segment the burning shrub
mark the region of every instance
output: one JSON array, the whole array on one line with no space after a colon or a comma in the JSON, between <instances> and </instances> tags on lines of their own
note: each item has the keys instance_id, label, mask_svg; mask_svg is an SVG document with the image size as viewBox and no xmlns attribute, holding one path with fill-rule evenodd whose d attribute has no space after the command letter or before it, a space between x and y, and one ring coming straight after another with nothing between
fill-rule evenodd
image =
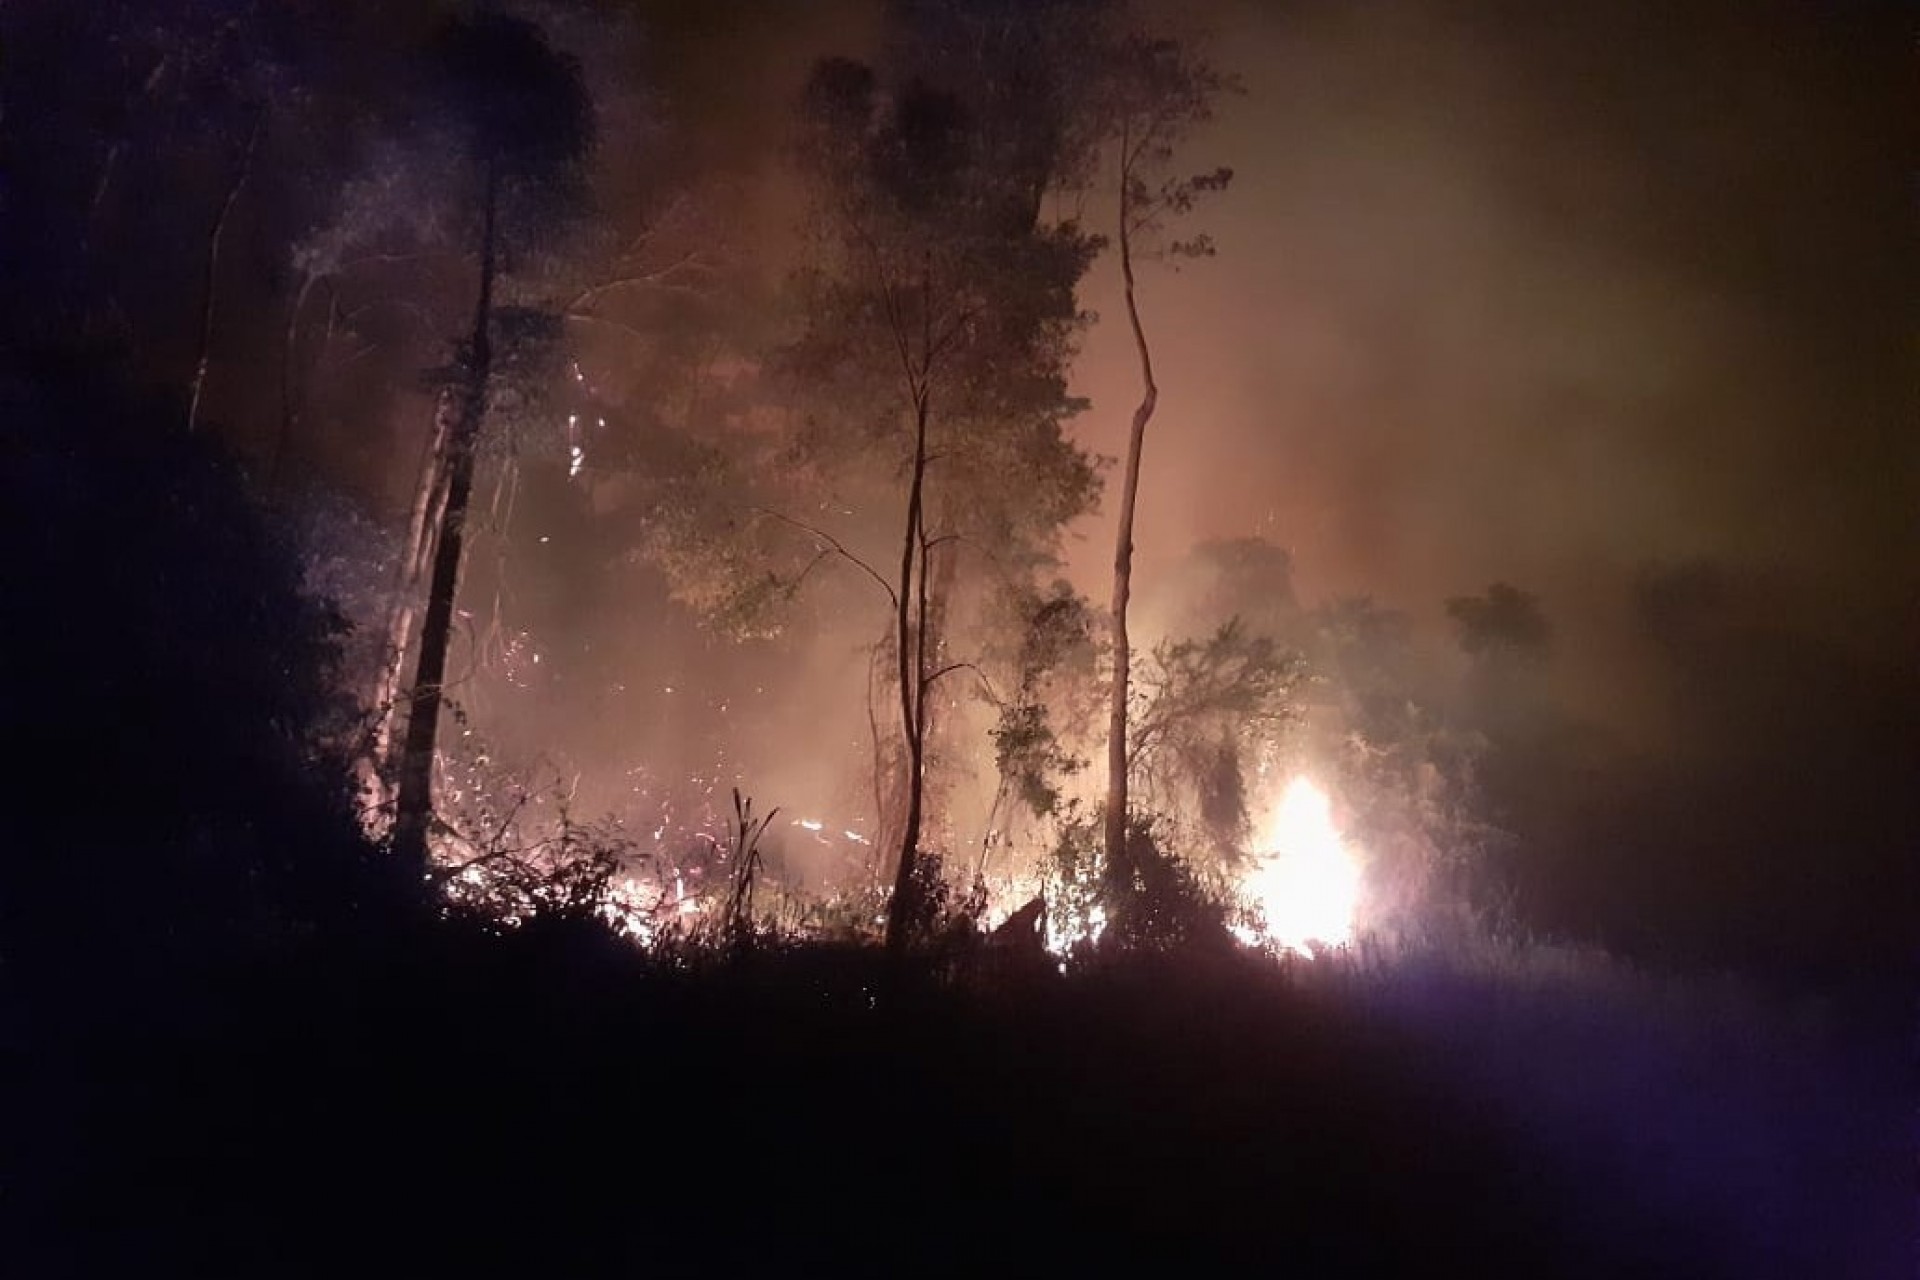
<instances>
[{"instance_id":1,"label":"burning shrub","mask_svg":"<svg viewBox=\"0 0 1920 1280\"><path fill-rule=\"evenodd\" d=\"M1228 943L1226 904L1204 882L1184 858L1165 845L1160 819L1138 816L1131 820L1124 861L1110 866L1102 856L1098 819L1077 812L1061 826L1048 885L1047 948L1064 961L1104 951L1161 953L1197 947L1212 949Z\"/></svg>"},{"instance_id":2,"label":"burning shrub","mask_svg":"<svg viewBox=\"0 0 1920 1280\"><path fill-rule=\"evenodd\" d=\"M475 737L461 709L454 704L454 722L462 731L452 750L442 750L436 761L440 800L430 847L434 860L434 878L442 887L449 909L496 927L517 928L536 920L604 920L619 926L635 907L617 892L616 881L633 853L633 842L616 821L584 822L573 816L570 794L557 773L517 773L497 763L489 748Z\"/></svg>"},{"instance_id":3,"label":"burning shrub","mask_svg":"<svg viewBox=\"0 0 1920 1280\"><path fill-rule=\"evenodd\" d=\"M1228 944L1225 907L1204 885L1184 858L1162 846L1152 818L1136 818L1130 822L1123 862L1106 867L1103 879L1109 912L1108 944L1123 951L1156 953L1196 948L1219 949Z\"/></svg>"},{"instance_id":4,"label":"burning shrub","mask_svg":"<svg viewBox=\"0 0 1920 1280\"><path fill-rule=\"evenodd\" d=\"M950 955L971 945L981 935L981 922L988 904L987 889L984 880L976 876L966 893L957 895L946 874L944 857L937 852L925 851L913 867L913 883L906 906L911 913L908 934L935 955Z\"/></svg>"}]
</instances>

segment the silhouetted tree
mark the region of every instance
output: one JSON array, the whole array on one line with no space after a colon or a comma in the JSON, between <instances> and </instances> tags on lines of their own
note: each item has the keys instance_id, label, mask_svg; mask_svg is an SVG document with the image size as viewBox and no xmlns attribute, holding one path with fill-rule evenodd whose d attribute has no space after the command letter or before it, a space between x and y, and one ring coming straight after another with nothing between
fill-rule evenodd
<instances>
[{"instance_id":1,"label":"silhouetted tree","mask_svg":"<svg viewBox=\"0 0 1920 1280\"><path fill-rule=\"evenodd\" d=\"M437 86L466 161L478 215L475 249L478 259L477 294L470 333L461 355L459 380L441 405L447 417L445 497L435 540L427 604L397 786L393 845L404 862L424 866L432 811L433 770L451 629L479 437L486 412L493 357L494 289L502 243L511 228L528 237L577 179L579 165L592 140L591 110L573 65L549 47L538 28L524 21L484 12L451 23L436 47Z\"/></svg>"},{"instance_id":2,"label":"silhouetted tree","mask_svg":"<svg viewBox=\"0 0 1920 1280\"><path fill-rule=\"evenodd\" d=\"M1016 574L1046 555L1061 526L1090 503L1093 477L1088 460L1061 433L1060 423L1078 407L1065 392L1065 371L1081 321L1072 292L1091 260L1094 244L1074 226L1037 223L1026 186L994 163L992 119L961 94L910 81L887 95L871 69L844 60L821 65L810 88L803 158L816 193L820 234L818 262L799 281L807 331L784 359L790 375L826 408L813 444L817 456L850 459L870 468L875 447L898 456L905 511L891 575L858 561L889 597L904 788L887 943L896 952L906 944L922 830L933 689L942 678L969 665L946 651L948 608L963 551L983 556L1003 573ZM1024 477L1016 493L1004 480L1013 468ZM824 530L808 528L813 537L836 543Z\"/></svg>"},{"instance_id":3,"label":"silhouetted tree","mask_svg":"<svg viewBox=\"0 0 1920 1280\"><path fill-rule=\"evenodd\" d=\"M999 655L995 666L1008 672L1005 695L997 700L997 722L991 731L998 782L986 822L977 874L983 874L996 846L1006 842L1006 831L1016 820L1015 804L1036 818L1049 818L1062 807L1064 783L1088 764L1076 749L1096 709L1097 618L1088 601L1058 581L1047 591L1010 592L1004 604L1010 616L1003 628L1018 638L1012 653Z\"/></svg>"},{"instance_id":4,"label":"silhouetted tree","mask_svg":"<svg viewBox=\"0 0 1920 1280\"><path fill-rule=\"evenodd\" d=\"M1535 596L1509 584L1497 582L1491 585L1483 596L1450 597L1445 604L1448 615L1456 624L1462 649L1470 656L1489 661L1536 661L1546 656L1552 632Z\"/></svg>"},{"instance_id":5,"label":"silhouetted tree","mask_svg":"<svg viewBox=\"0 0 1920 1280\"><path fill-rule=\"evenodd\" d=\"M344 713L332 680L340 618L302 593L297 548L247 497L236 466L209 439L185 434L179 399L132 393L114 352L87 348L32 364L0 363L0 407L6 464L0 467L0 525L13 548L6 591L25 608L5 639L7 674L0 707L25 763L12 776L24 795L0 869L0 962L16 979L83 986L96 978L138 984L215 957L289 945L320 924L373 923L377 897L397 888L377 874L350 821L336 761L326 750Z\"/></svg>"},{"instance_id":6,"label":"silhouetted tree","mask_svg":"<svg viewBox=\"0 0 1920 1280\"><path fill-rule=\"evenodd\" d=\"M1294 695L1305 673L1301 658L1271 637L1252 633L1235 617L1205 637L1159 644L1132 686L1128 768L1133 781L1161 805L1193 820L1218 852L1237 852L1247 836L1249 778L1256 764L1273 759L1281 731L1297 713Z\"/></svg>"},{"instance_id":7,"label":"silhouetted tree","mask_svg":"<svg viewBox=\"0 0 1920 1280\"><path fill-rule=\"evenodd\" d=\"M1132 650L1127 625L1132 583L1134 524L1146 430L1156 411L1159 391L1136 291L1135 262L1169 218L1188 213L1203 195L1225 189L1233 174L1226 168L1188 177L1167 176L1179 142L1211 118L1214 102L1232 83L1175 41L1128 34L1101 55L1109 61L1100 100L1108 133L1114 140L1113 170L1117 193L1116 231L1125 302L1141 379L1141 396L1132 416L1118 515L1111 610L1113 679L1109 707L1104 843L1108 857L1119 859L1128 842L1129 769L1128 722ZM1208 256L1214 249L1205 235L1166 246L1177 255Z\"/></svg>"}]
</instances>

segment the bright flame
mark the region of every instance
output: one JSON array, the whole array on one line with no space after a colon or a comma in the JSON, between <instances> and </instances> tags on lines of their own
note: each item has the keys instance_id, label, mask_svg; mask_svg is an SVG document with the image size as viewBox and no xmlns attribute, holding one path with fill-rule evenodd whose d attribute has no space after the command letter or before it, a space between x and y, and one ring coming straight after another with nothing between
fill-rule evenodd
<instances>
[{"instance_id":1,"label":"bright flame","mask_svg":"<svg viewBox=\"0 0 1920 1280\"><path fill-rule=\"evenodd\" d=\"M1045 921L1045 949L1059 961L1061 969L1065 971L1065 963L1077 947L1084 945L1093 946L1098 944L1108 923L1105 907L1097 902L1089 905L1083 914L1076 916L1064 911L1050 910Z\"/></svg>"},{"instance_id":2,"label":"bright flame","mask_svg":"<svg viewBox=\"0 0 1920 1280\"><path fill-rule=\"evenodd\" d=\"M1267 853L1241 881L1241 892L1259 912L1264 930L1235 929L1242 941L1253 945L1264 939L1277 947L1308 955L1311 942L1334 947L1351 943L1362 880L1360 868L1332 821L1330 800L1324 791L1304 777L1296 777L1288 787L1266 825L1259 847Z\"/></svg>"},{"instance_id":3,"label":"bright flame","mask_svg":"<svg viewBox=\"0 0 1920 1280\"><path fill-rule=\"evenodd\" d=\"M682 875L675 873L670 890L662 882L650 877L622 876L608 886L607 896L600 908L600 916L618 933L650 948L672 931L692 926L704 909L699 896L689 892Z\"/></svg>"}]
</instances>

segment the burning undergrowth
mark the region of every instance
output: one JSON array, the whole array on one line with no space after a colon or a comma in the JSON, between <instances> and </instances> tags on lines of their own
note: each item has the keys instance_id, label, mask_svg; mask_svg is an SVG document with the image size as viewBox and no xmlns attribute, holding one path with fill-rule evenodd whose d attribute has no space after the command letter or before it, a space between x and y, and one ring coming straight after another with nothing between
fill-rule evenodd
<instances>
[{"instance_id":1,"label":"burning undergrowth","mask_svg":"<svg viewBox=\"0 0 1920 1280\"><path fill-rule=\"evenodd\" d=\"M825 821L763 811L736 788L729 814L686 825L663 815L640 834L618 816L582 821L568 779L551 765L517 772L503 766L463 727L463 749L441 757L439 783L444 802L431 845L434 879L449 911L510 931L540 917L596 919L641 949L739 945L758 940L878 943L893 905L873 844L851 826L828 833ZM1098 822L1076 803L1053 824L1053 845L1034 856L1011 856L991 878L977 867L970 879L934 851L922 853L910 905L915 935L950 947L959 939L1038 945L1061 971L1102 952L1156 952L1230 943L1271 955L1325 955L1350 947L1366 927L1366 857L1336 825L1333 798L1308 776L1295 776L1268 798L1247 852L1203 863L1176 850L1177 827L1149 820L1136 821L1123 859L1111 863L1100 850ZM767 851L789 841L833 843L837 838L867 852L867 875L814 889L788 874L789 859ZM381 811L369 810L369 834L379 835Z\"/></svg>"}]
</instances>

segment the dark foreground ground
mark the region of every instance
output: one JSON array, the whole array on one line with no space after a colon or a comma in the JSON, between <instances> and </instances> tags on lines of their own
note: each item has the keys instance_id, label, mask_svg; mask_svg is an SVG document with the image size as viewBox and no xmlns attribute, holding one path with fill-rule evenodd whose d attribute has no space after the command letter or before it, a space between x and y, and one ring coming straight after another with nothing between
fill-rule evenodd
<instances>
[{"instance_id":1,"label":"dark foreground ground","mask_svg":"<svg viewBox=\"0 0 1920 1280\"><path fill-rule=\"evenodd\" d=\"M448 934L443 949L291 959L154 1003L131 977L109 1021L94 1011L28 1009L34 1043L10 1040L4 1270L13 1275L893 1274L1136 1274L1868 1277L1906 1274L1912 1217L1907 1112L1885 1060L1837 1025L1695 986L1622 977L1595 961L1541 953L1502 961L1277 966L1231 955L1131 962L1077 975L882 992L869 955L821 950L770 955L731 969L675 970L612 951L591 932L500 942Z\"/></svg>"}]
</instances>

